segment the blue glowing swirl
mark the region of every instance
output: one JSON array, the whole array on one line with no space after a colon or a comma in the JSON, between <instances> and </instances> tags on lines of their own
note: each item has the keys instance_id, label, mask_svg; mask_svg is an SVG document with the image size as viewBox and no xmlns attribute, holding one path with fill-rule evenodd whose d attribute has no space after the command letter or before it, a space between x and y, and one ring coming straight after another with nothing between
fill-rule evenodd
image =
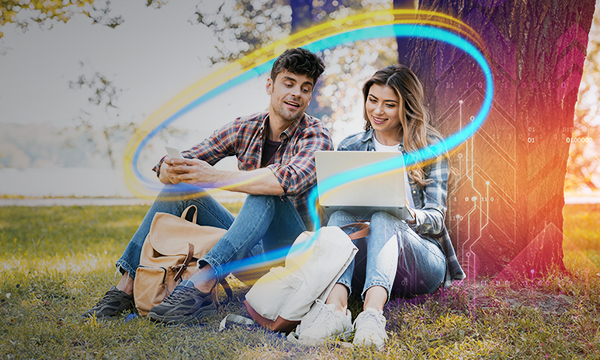
<instances>
[{"instance_id":1,"label":"blue glowing swirl","mask_svg":"<svg viewBox=\"0 0 600 360\"><path fill-rule=\"evenodd\" d=\"M472 136L484 122L491 108L494 92L492 75L491 70L485 58L479 50L469 42L457 35L445 30L425 25L413 24L390 24L353 30L323 38L308 44L303 47L313 52L317 52L343 44L364 40L387 37L414 37L444 42L464 51L474 59L483 71L486 81L486 87L485 98L479 111L474 120L458 132L446 138L444 142L437 143L425 148L391 159L352 170L326 179L319 184L323 192L329 191L345 183L395 169L403 165L410 166L437 157L445 152L458 146ZM132 161L135 165L139 158L140 153L149 140L167 126L191 110L217 96L247 81L270 71L275 60L271 60L254 67L242 74L200 96L174 113L149 133L145 137L134 152ZM258 266L258 258L247 258L223 265L223 273L236 272ZM308 195L309 214L317 229L320 223L316 205L318 194L316 187ZM271 261L285 257L289 249L285 248L267 253L260 256L263 261ZM144 179L135 166L135 175L149 187L157 186ZM305 250L317 239L312 239L298 249Z\"/></svg>"},{"instance_id":2,"label":"blue glowing swirl","mask_svg":"<svg viewBox=\"0 0 600 360\"><path fill-rule=\"evenodd\" d=\"M491 70L487 61L478 49L462 38L445 30L427 26L395 24L375 28L371 28L357 31L359 34L340 34L306 46L309 51L320 51L338 44L378 37L397 36L395 37L410 36L445 42L466 52L478 63L484 74L486 81L486 90L485 97L480 110L471 123L458 132L448 137L443 141L407 154L352 170L330 177L319 183L322 193L326 193L343 184L366 177L393 170L403 166L409 166L423 162L441 155L448 150L456 147L468 139L476 132L486 119L490 111L493 99L494 88ZM316 229L321 224L316 207L318 193L316 186L308 195L309 213Z\"/></svg>"}]
</instances>

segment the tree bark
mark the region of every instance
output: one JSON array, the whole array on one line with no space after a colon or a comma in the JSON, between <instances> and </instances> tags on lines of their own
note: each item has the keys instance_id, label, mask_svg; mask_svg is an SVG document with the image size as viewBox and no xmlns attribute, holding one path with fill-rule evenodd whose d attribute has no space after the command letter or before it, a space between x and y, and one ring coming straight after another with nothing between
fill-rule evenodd
<instances>
[{"instance_id":1,"label":"tree bark","mask_svg":"<svg viewBox=\"0 0 600 360\"><path fill-rule=\"evenodd\" d=\"M406 64L407 60L407 56L409 52L408 49L408 45L409 39L406 37L397 37L396 40L397 43L398 61L401 64ZM413 0L393 0L393 9L413 10L417 9L416 8L416 2Z\"/></svg>"},{"instance_id":2,"label":"tree bark","mask_svg":"<svg viewBox=\"0 0 600 360\"><path fill-rule=\"evenodd\" d=\"M495 95L491 112L480 130L451 156L451 164L458 172L448 197L447 221L460 261L470 274L495 275L502 271L524 271L528 277L545 272L554 266L564 270L562 247L564 183L576 101L586 53L587 39L593 17L595 1L539 0L510 1L502 0L420 0L419 9L439 12L458 18L474 29L484 40L495 83ZM412 39L409 43L408 64L423 81L435 125L447 135L456 132L478 112L484 96L485 80L481 71L474 61L461 51L440 42Z\"/></svg>"},{"instance_id":3,"label":"tree bark","mask_svg":"<svg viewBox=\"0 0 600 360\"><path fill-rule=\"evenodd\" d=\"M291 25L293 34L304 29L310 27L313 21L313 2L305 0L290 0L290 6L292 9L292 21Z\"/></svg>"}]
</instances>

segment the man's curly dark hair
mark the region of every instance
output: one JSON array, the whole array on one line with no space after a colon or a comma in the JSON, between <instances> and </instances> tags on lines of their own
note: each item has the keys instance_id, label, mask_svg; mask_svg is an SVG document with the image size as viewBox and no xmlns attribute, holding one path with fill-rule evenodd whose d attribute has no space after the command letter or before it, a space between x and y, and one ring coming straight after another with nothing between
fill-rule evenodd
<instances>
[{"instance_id":1,"label":"man's curly dark hair","mask_svg":"<svg viewBox=\"0 0 600 360\"><path fill-rule=\"evenodd\" d=\"M313 80L313 85L316 84L318 78L323 72L325 68L323 61L310 51L300 48L294 48L287 50L277 58L271 71L271 78L274 82L277 75L284 71L286 71L298 75L305 75Z\"/></svg>"}]
</instances>

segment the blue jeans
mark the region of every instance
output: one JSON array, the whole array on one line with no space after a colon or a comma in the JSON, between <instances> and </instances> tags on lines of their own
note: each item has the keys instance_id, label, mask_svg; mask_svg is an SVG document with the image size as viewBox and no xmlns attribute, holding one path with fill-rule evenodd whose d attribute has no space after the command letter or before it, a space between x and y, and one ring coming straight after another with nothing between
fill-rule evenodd
<instances>
[{"instance_id":1,"label":"blue jeans","mask_svg":"<svg viewBox=\"0 0 600 360\"><path fill-rule=\"evenodd\" d=\"M204 258L199 261L200 267L210 263L219 279L228 275L228 273L235 270L230 267L224 269L225 264L254 255L260 260L263 252L289 247L300 233L306 230L304 223L289 199L277 196L257 195L248 195L237 218L211 196L206 193L198 197L188 199L183 195L173 191L174 185L166 185L161 192L145 216L139 228L133 236L123 254L116 264L117 268L122 272L127 271L134 278L140 259L142 246L151 226L152 220L156 212L162 212L180 216L187 207L195 204L198 210L197 221L199 225L211 226L227 229L226 233ZM188 214L189 219L193 214Z\"/></svg>"},{"instance_id":2,"label":"blue jeans","mask_svg":"<svg viewBox=\"0 0 600 360\"><path fill-rule=\"evenodd\" d=\"M337 282L347 286L349 293L353 288L362 288L362 297L363 301L367 290L374 286L380 286L387 290L388 300L392 295L409 297L435 291L443 281L446 271L446 262L445 257L438 245L421 237L404 222L385 212L375 212L370 219L370 234L366 237L354 241L359 250L354 259ZM338 211L331 215L328 226L342 226L355 222L359 218L344 211ZM357 230L353 228L344 228L347 233Z\"/></svg>"}]
</instances>

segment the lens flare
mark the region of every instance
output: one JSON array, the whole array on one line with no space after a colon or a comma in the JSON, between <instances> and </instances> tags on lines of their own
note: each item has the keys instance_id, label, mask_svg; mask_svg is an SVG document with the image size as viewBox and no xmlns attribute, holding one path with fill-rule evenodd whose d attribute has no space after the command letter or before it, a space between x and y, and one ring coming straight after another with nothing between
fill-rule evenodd
<instances>
[{"instance_id":1,"label":"lens flare","mask_svg":"<svg viewBox=\"0 0 600 360\"><path fill-rule=\"evenodd\" d=\"M485 97L478 113L470 123L458 132L447 137L443 143L436 143L426 148L357 169L326 179L319 185L327 191L348 182L396 169L403 163L407 167L435 158L458 146L472 136L484 122L491 108L494 90L491 70L484 55L485 49L484 43L478 34L467 25L448 15L427 11L394 10L360 14L314 26L261 49L213 73L192 86L167 103L145 121L129 142L125 154L125 178L127 186L138 197L153 199L163 186L142 176L138 169L137 165L141 151L149 141L167 126L191 110L236 86L270 71L276 57L288 48L302 47L314 52L357 41L388 37L411 37L444 42L462 50L475 60L486 78ZM316 229L321 222L316 209L317 194L316 187L309 195L309 212ZM257 259L252 258L229 264L226 270L233 271L241 268L256 266ZM266 262L285 257L288 249L263 255L261 260ZM190 197L200 196L203 192L192 185L179 187ZM253 181L247 178L243 181Z\"/></svg>"}]
</instances>

